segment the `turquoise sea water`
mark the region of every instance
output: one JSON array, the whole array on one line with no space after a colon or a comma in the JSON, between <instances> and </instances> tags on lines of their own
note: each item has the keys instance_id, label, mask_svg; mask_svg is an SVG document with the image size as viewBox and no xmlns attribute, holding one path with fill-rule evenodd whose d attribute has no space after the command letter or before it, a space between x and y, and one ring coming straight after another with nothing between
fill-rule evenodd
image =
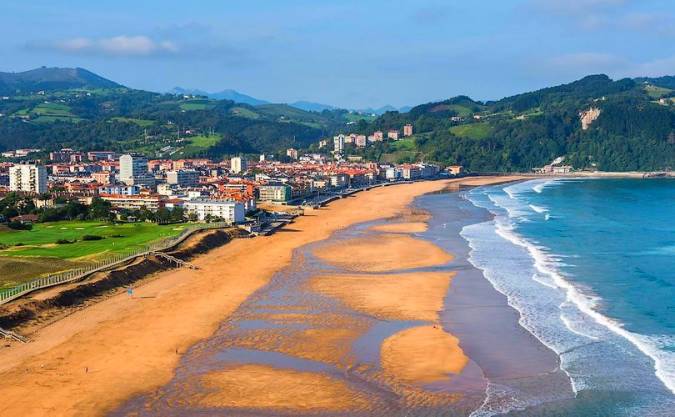
<instances>
[{"instance_id":1,"label":"turquoise sea water","mask_svg":"<svg viewBox=\"0 0 675 417\"><path fill-rule=\"evenodd\" d=\"M473 414L609 416L619 415L642 416L675 416L675 180L582 179L577 180L536 180L503 186L478 188L464 194L474 205L488 209L495 216L493 220L464 227L462 234L472 248L470 259L521 314L521 325L559 355L562 368L571 380L576 397L550 407L507 387L495 387L485 406Z\"/></svg>"}]
</instances>

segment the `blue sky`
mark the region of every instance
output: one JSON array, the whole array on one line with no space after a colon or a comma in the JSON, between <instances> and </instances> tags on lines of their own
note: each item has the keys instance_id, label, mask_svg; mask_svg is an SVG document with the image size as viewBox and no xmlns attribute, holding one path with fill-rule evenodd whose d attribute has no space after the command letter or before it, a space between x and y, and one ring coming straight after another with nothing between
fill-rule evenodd
<instances>
[{"instance_id":1,"label":"blue sky","mask_svg":"<svg viewBox=\"0 0 675 417\"><path fill-rule=\"evenodd\" d=\"M196 0L188 1L73 0L2 0L0 34L0 71L20 71L40 66L81 66L128 86L162 92L176 86L214 91L230 88L267 100L281 102L308 100L354 108L385 105L412 105L462 94L479 99L492 99L571 80L593 73L606 73L613 77L675 75L675 2L668 0L485 0L481 2L445 0L338 0Z\"/></svg>"}]
</instances>

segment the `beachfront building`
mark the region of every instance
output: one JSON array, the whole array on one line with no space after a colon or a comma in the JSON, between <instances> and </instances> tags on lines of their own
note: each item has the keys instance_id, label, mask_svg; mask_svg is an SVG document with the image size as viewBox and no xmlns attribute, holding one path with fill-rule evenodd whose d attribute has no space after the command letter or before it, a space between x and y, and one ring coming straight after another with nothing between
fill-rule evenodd
<instances>
[{"instance_id":1,"label":"beachfront building","mask_svg":"<svg viewBox=\"0 0 675 417\"><path fill-rule=\"evenodd\" d=\"M164 206L164 197L157 195L133 195L111 194L100 194L99 197L104 200L110 202L113 207L121 209L137 210L143 208L145 208L153 212L158 210Z\"/></svg>"},{"instance_id":2,"label":"beachfront building","mask_svg":"<svg viewBox=\"0 0 675 417\"><path fill-rule=\"evenodd\" d=\"M284 184L275 184L273 185L262 185L258 187L258 199L261 201L284 202L289 201L292 197L292 189L290 185Z\"/></svg>"},{"instance_id":3,"label":"beachfront building","mask_svg":"<svg viewBox=\"0 0 675 417\"><path fill-rule=\"evenodd\" d=\"M175 170L167 172L167 183L173 185L177 185L181 187L188 187L197 186L199 183L199 172L195 170Z\"/></svg>"},{"instance_id":4,"label":"beachfront building","mask_svg":"<svg viewBox=\"0 0 675 417\"><path fill-rule=\"evenodd\" d=\"M155 178L148 173L148 161L145 156L134 154L125 154L120 157L120 181L128 185L136 185L148 187L153 187L155 184Z\"/></svg>"},{"instance_id":5,"label":"beachfront building","mask_svg":"<svg viewBox=\"0 0 675 417\"><path fill-rule=\"evenodd\" d=\"M246 171L248 168L247 160L245 158L241 157L232 157L230 163L230 171L235 174L239 174Z\"/></svg>"},{"instance_id":6,"label":"beachfront building","mask_svg":"<svg viewBox=\"0 0 675 417\"><path fill-rule=\"evenodd\" d=\"M216 220L218 219L233 224L245 222L245 205L236 201L213 200L201 199L185 202L184 207L189 215L196 215L199 221L203 221L210 219Z\"/></svg>"},{"instance_id":7,"label":"beachfront building","mask_svg":"<svg viewBox=\"0 0 675 417\"><path fill-rule=\"evenodd\" d=\"M9 168L9 187L10 191L14 191L40 194L48 192L47 176L47 172L44 166L29 164L19 164Z\"/></svg>"}]
</instances>

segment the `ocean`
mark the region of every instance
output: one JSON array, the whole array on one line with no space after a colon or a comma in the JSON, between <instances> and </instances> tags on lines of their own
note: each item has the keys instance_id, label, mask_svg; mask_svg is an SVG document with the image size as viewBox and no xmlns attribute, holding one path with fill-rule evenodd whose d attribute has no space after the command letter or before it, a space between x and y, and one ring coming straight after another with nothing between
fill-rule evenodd
<instances>
[{"instance_id":1,"label":"ocean","mask_svg":"<svg viewBox=\"0 0 675 417\"><path fill-rule=\"evenodd\" d=\"M519 312L519 324L559 357L559 366L569 380L573 393L562 398L542 397L521 380L489 382L487 400L472 416L506 415L521 416L562 415L587 416L675 416L675 221L675 180L605 179L541 179L505 185L477 188L463 193L461 197L493 214L491 219L464 226L460 233L470 246L469 260L499 292L505 295L509 305Z\"/></svg>"}]
</instances>

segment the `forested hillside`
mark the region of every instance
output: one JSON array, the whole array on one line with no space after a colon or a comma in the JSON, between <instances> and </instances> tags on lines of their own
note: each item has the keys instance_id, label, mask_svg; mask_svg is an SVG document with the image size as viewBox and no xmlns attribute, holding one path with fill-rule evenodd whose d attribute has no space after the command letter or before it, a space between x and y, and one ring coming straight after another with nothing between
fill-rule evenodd
<instances>
[{"instance_id":1,"label":"forested hillside","mask_svg":"<svg viewBox=\"0 0 675 417\"><path fill-rule=\"evenodd\" d=\"M654 79L626 79L615 81L604 75L593 75L572 83L484 103L462 96L441 102L417 106L407 113L389 112L371 123L360 122L354 129L360 133L370 134L376 130L399 129L406 123L413 123L415 131L414 137L396 142L382 143L364 151L351 150L376 159L402 161L421 159L448 164L461 164L473 171L527 171L544 165L561 156L576 168L593 168L616 171L639 170L663 170L675 165L675 113L673 76ZM580 113L596 108L600 115L583 130Z\"/></svg>"},{"instance_id":2,"label":"forested hillside","mask_svg":"<svg viewBox=\"0 0 675 417\"><path fill-rule=\"evenodd\" d=\"M268 104L256 107L227 100L218 100L188 95L160 94L126 88L82 69L45 68L22 73L0 73L0 88L4 88L0 102L0 150L30 147L52 150L67 147L83 150L141 151L152 157L220 156L239 153L280 152L289 147L304 147L324 136L329 135L345 127L348 120L346 112L330 111L319 113L304 111L284 105Z\"/></svg>"}]
</instances>

